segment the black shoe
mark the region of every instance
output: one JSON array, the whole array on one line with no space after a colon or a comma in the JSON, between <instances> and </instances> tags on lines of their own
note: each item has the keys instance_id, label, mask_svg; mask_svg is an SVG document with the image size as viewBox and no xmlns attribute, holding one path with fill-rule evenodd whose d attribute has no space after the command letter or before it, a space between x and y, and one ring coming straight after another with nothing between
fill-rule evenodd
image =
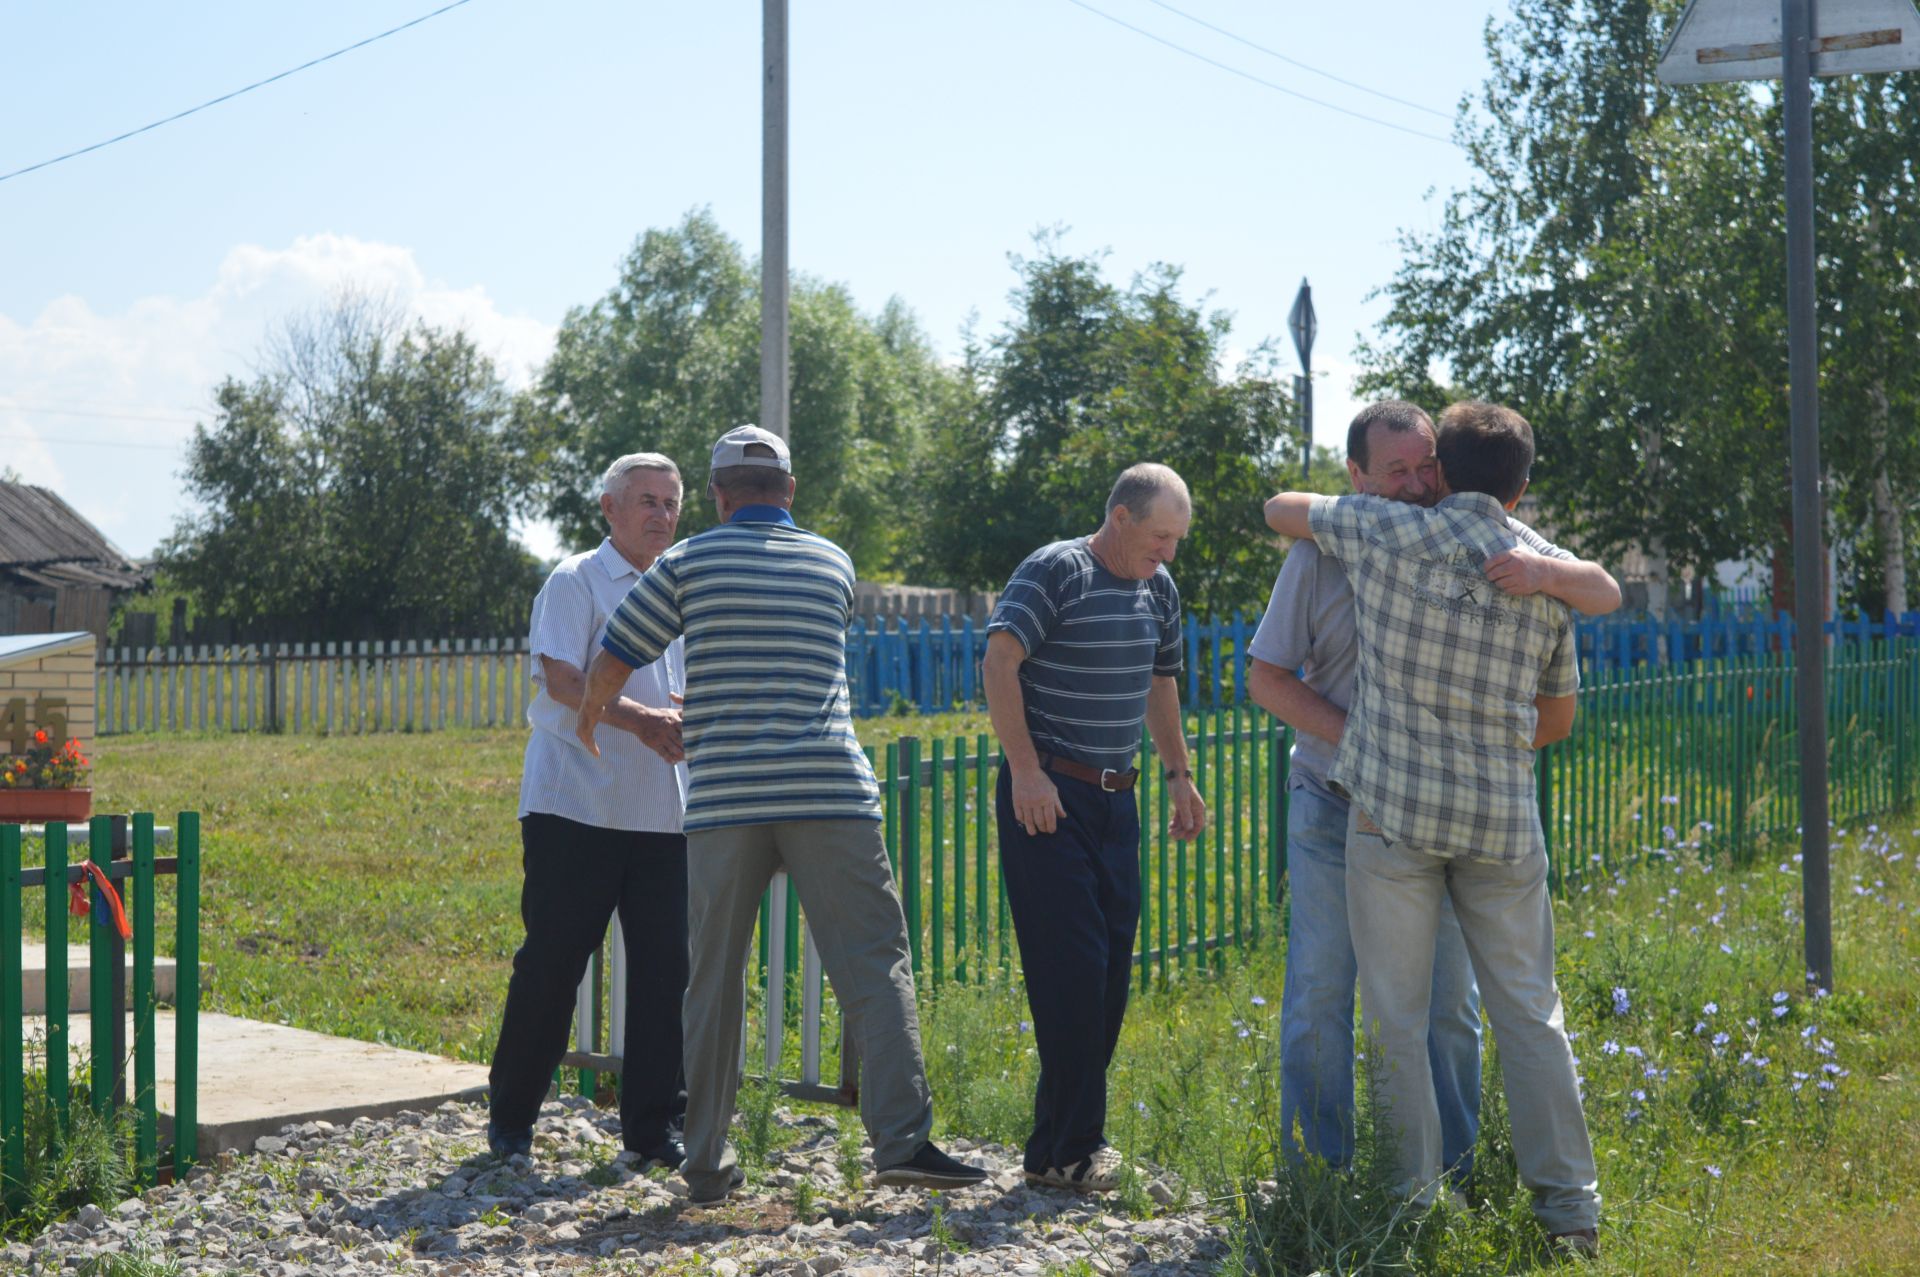
<instances>
[{"instance_id":1,"label":"black shoe","mask_svg":"<svg viewBox=\"0 0 1920 1277\"><path fill-rule=\"evenodd\" d=\"M982 1168L959 1162L928 1141L907 1161L877 1169L875 1177L876 1184L889 1187L916 1187L932 1189L962 1188L985 1182L988 1173Z\"/></svg>"},{"instance_id":2,"label":"black shoe","mask_svg":"<svg viewBox=\"0 0 1920 1277\"><path fill-rule=\"evenodd\" d=\"M531 1156L533 1133L530 1128L515 1132L502 1131L490 1120L486 1130L488 1148L494 1156L505 1162L515 1156Z\"/></svg>"},{"instance_id":3,"label":"black shoe","mask_svg":"<svg viewBox=\"0 0 1920 1277\"><path fill-rule=\"evenodd\" d=\"M640 1147L630 1149L637 1159L636 1169L643 1173L661 1166L671 1172L679 1169L685 1161L684 1144L670 1132L658 1140Z\"/></svg>"},{"instance_id":4,"label":"black shoe","mask_svg":"<svg viewBox=\"0 0 1920 1277\"><path fill-rule=\"evenodd\" d=\"M717 1191L712 1189L696 1190L690 1186L689 1199L692 1204L698 1206L714 1205L726 1201L733 1191L745 1183L746 1175L743 1169L736 1165L732 1170L728 1183Z\"/></svg>"}]
</instances>

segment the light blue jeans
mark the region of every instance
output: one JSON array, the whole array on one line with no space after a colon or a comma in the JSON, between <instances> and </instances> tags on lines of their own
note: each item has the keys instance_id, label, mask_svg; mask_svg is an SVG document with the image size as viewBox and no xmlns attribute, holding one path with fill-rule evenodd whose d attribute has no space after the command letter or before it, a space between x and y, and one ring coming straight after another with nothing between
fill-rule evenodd
<instances>
[{"instance_id":1,"label":"light blue jeans","mask_svg":"<svg viewBox=\"0 0 1920 1277\"><path fill-rule=\"evenodd\" d=\"M1431 1200L1445 1166L1441 1128L1420 1049L1428 1018L1428 961L1435 950L1434 934L1443 903L1450 899L1473 960L1484 974L1487 1012L1498 1044L1519 1177L1532 1192L1535 1215L1550 1235L1594 1228L1600 1207L1596 1168L1555 978L1552 914L1546 888L1547 857L1537 852L1516 863L1433 856L1359 827L1356 808L1347 847L1349 911L1353 936L1360 952L1359 979L1367 1028L1384 1055L1382 1087L1398 1142L1400 1183L1419 1200Z\"/></svg>"},{"instance_id":2,"label":"light blue jeans","mask_svg":"<svg viewBox=\"0 0 1920 1277\"><path fill-rule=\"evenodd\" d=\"M1348 804L1303 786L1289 793L1287 860L1290 914L1281 1025L1281 1117L1289 1156L1313 1155L1338 1168L1350 1165L1354 1147L1355 995L1358 967L1348 918L1346 872ZM1475 979L1459 927L1449 906L1444 909L1435 944L1427 1045L1446 1167L1455 1182L1463 1182L1471 1168L1478 1127L1481 1078L1481 1007Z\"/></svg>"}]
</instances>

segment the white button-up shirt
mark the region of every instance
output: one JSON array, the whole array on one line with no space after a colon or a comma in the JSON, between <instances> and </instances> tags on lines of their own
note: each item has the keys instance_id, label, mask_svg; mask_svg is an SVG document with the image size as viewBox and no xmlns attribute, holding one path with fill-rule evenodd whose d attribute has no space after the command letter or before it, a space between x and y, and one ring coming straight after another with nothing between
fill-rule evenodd
<instances>
[{"instance_id":1,"label":"white button-up shirt","mask_svg":"<svg viewBox=\"0 0 1920 1277\"><path fill-rule=\"evenodd\" d=\"M596 550L569 557L556 566L532 606L530 643L537 694L527 710L531 731L525 755L519 814L547 813L602 828L655 832L681 832L688 785L686 764L669 765L631 733L603 722L596 729L598 760L575 737L576 711L548 695L540 656L562 660L584 673L598 653L609 619L641 574L607 539ZM670 694L685 693L684 643L676 641L654 662L633 671L620 694L650 708L671 708Z\"/></svg>"}]
</instances>

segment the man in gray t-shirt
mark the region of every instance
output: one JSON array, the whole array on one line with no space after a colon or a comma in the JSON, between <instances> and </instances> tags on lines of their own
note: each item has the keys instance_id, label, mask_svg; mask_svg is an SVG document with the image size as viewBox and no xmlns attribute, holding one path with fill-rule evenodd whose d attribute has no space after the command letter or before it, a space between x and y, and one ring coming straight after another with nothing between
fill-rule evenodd
<instances>
[{"instance_id":1,"label":"man in gray t-shirt","mask_svg":"<svg viewBox=\"0 0 1920 1277\"><path fill-rule=\"evenodd\" d=\"M1352 1159L1356 961L1348 923L1345 887L1346 797L1330 786L1327 775L1353 696L1357 654L1353 595L1343 567L1306 539L1291 547L1248 653L1251 698L1295 729L1288 793L1289 944L1281 1017L1281 1123L1290 1136L1298 1123L1300 1141L1286 1146L1343 1167ZM1477 1132L1480 1085L1480 1007L1474 977L1459 928L1449 907L1442 918L1436 948L1428 1047L1441 1121L1443 1162L1459 1180L1469 1171ZM1356 491L1429 506L1438 496L1434 424L1413 404L1386 400L1363 409L1348 431L1348 471ZM1509 594L1548 593L1591 615L1610 612L1619 604L1619 587L1605 570L1554 547L1521 524L1513 530L1529 548L1489 560L1486 575Z\"/></svg>"}]
</instances>

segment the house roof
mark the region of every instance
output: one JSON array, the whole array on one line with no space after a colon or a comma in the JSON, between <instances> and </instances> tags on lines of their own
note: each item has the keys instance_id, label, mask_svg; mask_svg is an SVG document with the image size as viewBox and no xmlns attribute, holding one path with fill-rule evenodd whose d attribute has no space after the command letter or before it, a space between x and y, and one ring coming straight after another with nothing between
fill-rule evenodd
<instances>
[{"instance_id":1,"label":"house roof","mask_svg":"<svg viewBox=\"0 0 1920 1277\"><path fill-rule=\"evenodd\" d=\"M87 631L46 634L33 634L0 636L0 668L22 661L71 650L92 653L95 645L95 636Z\"/></svg>"},{"instance_id":2,"label":"house roof","mask_svg":"<svg viewBox=\"0 0 1920 1277\"><path fill-rule=\"evenodd\" d=\"M147 571L117 548L91 524L53 491L28 484L0 482L0 572L35 583L46 585L91 585L120 589L132 588L144 582Z\"/></svg>"}]
</instances>

